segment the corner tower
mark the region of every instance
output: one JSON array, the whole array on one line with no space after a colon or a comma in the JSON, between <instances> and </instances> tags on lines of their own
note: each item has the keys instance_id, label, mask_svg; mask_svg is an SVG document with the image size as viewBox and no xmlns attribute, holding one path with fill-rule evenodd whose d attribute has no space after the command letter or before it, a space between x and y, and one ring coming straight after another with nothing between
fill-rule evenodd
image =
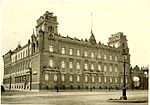
<instances>
[{"instance_id":1,"label":"corner tower","mask_svg":"<svg viewBox=\"0 0 150 105\"><path fill-rule=\"evenodd\" d=\"M38 33L41 28L43 30L41 31L47 32L50 36L51 33L56 34L58 34L57 25L58 25L57 18L55 15L54 17L52 11L50 14L47 10L46 13L37 20L36 32L37 31Z\"/></svg>"},{"instance_id":2,"label":"corner tower","mask_svg":"<svg viewBox=\"0 0 150 105\"><path fill-rule=\"evenodd\" d=\"M123 47L123 45L126 49L128 46L126 36L122 34L124 33L120 32L117 32L119 33L113 34L112 33L111 37L109 37L108 44L110 46L118 48L119 47Z\"/></svg>"}]
</instances>

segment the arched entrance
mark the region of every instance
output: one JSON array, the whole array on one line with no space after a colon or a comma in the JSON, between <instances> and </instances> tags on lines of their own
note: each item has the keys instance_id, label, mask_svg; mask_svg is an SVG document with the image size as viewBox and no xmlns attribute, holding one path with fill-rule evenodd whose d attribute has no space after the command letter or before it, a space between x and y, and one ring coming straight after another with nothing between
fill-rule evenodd
<instances>
[{"instance_id":1,"label":"arched entrance","mask_svg":"<svg viewBox=\"0 0 150 105\"><path fill-rule=\"evenodd\" d=\"M133 85L135 89L140 89L141 85L142 85L141 82L141 78L138 76L134 76L133 79Z\"/></svg>"}]
</instances>

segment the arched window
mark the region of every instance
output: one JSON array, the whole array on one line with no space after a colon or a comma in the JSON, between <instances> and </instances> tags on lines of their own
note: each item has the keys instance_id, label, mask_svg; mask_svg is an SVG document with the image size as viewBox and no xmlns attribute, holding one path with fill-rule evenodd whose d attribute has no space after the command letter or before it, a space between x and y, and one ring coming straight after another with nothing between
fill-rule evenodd
<instances>
[{"instance_id":1,"label":"arched window","mask_svg":"<svg viewBox=\"0 0 150 105\"><path fill-rule=\"evenodd\" d=\"M118 81L116 76L115 79L115 83L119 82Z\"/></svg>"},{"instance_id":2,"label":"arched window","mask_svg":"<svg viewBox=\"0 0 150 105\"><path fill-rule=\"evenodd\" d=\"M45 81L48 81L49 77L49 75L47 74L45 74Z\"/></svg>"},{"instance_id":3,"label":"arched window","mask_svg":"<svg viewBox=\"0 0 150 105\"><path fill-rule=\"evenodd\" d=\"M65 75L63 73L61 77L62 82L66 81L65 80Z\"/></svg>"},{"instance_id":4,"label":"arched window","mask_svg":"<svg viewBox=\"0 0 150 105\"><path fill-rule=\"evenodd\" d=\"M88 82L88 76L86 74L85 78L85 82Z\"/></svg>"},{"instance_id":5,"label":"arched window","mask_svg":"<svg viewBox=\"0 0 150 105\"><path fill-rule=\"evenodd\" d=\"M100 76L99 77L99 82L101 82L101 80L102 80Z\"/></svg>"},{"instance_id":6,"label":"arched window","mask_svg":"<svg viewBox=\"0 0 150 105\"><path fill-rule=\"evenodd\" d=\"M53 67L53 60L51 58L49 61L49 66L52 67Z\"/></svg>"},{"instance_id":7,"label":"arched window","mask_svg":"<svg viewBox=\"0 0 150 105\"><path fill-rule=\"evenodd\" d=\"M54 74L54 80L56 83L57 79L57 74Z\"/></svg>"},{"instance_id":8,"label":"arched window","mask_svg":"<svg viewBox=\"0 0 150 105\"><path fill-rule=\"evenodd\" d=\"M92 76L92 81L94 84L95 80L95 76Z\"/></svg>"},{"instance_id":9,"label":"arched window","mask_svg":"<svg viewBox=\"0 0 150 105\"><path fill-rule=\"evenodd\" d=\"M71 74L70 76L70 82L74 81L73 80L73 76Z\"/></svg>"},{"instance_id":10,"label":"arched window","mask_svg":"<svg viewBox=\"0 0 150 105\"><path fill-rule=\"evenodd\" d=\"M106 84L107 80L107 77L104 77L104 81Z\"/></svg>"},{"instance_id":11,"label":"arched window","mask_svg":"<svg viewBox=\"0 0 150 105\"><path fill-rule=\"evenodd\" d=\"M81 81L80 80L80 76L78 74L77 76L77 82Z\"/></svg>"}]
</instances>

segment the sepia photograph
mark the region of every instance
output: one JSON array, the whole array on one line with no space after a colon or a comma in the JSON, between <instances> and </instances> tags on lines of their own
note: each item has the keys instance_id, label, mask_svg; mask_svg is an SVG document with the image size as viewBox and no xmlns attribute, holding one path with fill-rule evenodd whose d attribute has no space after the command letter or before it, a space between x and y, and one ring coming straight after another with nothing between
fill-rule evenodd
<instances>
[{"instance_id":1,"label":"sepia photograph","mask_svg":"<svg viewBox=\"0 0 150 105\"><path fill-rule=\"evenodd\" d=\"M31 104L29 105L36 104L42 105L46 104L51 105L136 105L149 105L149 96L148 92L149 88L149 65L150 59L149 55L150 53L149 49L150 35L150 0L70 0L0 0L0 67L1 71L0 75L1 91L1 104Z\"/></svg>"}]
</instances>

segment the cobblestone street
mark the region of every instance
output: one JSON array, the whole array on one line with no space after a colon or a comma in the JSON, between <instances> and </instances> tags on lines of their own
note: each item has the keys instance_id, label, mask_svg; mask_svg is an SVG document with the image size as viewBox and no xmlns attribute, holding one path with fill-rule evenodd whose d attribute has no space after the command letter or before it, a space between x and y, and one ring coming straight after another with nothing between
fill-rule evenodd
<instances>
[{"instance_id":1,"label":"cobblestone street","mask_svg":"<svg viewBox=\"0 0 150 105\"><path fill-rule=\"evenodd\" d=\"M111 91L105 90L90 92L52 92L46 91L36 92L30 91L21 91L9 90L3 93L2 94L1 99L1 103L4 104L41 104L58 105L111 105L109 104L114 105L135 105L135 104L135 103L126 103L108 102L107 100L111 98L115 99L119 99L121 95L121 90L116 91L114 90ZM127 93L128 100L144 100L148 101L148 91L144 90L133 90L135 91L128 90ZM136 103L137 104L140 105L148 105L148 102L144 102L146 103Z\"/></svg>"}]
</instances>

